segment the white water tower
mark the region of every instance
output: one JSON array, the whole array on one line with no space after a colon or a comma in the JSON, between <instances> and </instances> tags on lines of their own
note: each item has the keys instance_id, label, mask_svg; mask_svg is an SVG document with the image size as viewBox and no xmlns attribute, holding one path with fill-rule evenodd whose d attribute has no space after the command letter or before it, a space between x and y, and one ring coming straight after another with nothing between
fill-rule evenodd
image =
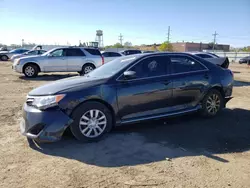
<instances>
[{"instance_id":1,"label":"white water tower","mask_svg":"<svg viewBox=\"0 0 250 188\"><path fill-rule=\"evenodd\" d=\"M98 47L103 47L103 31L101 30L96 30L96 42L98 42Z\"/></svg>"}]
</instances>

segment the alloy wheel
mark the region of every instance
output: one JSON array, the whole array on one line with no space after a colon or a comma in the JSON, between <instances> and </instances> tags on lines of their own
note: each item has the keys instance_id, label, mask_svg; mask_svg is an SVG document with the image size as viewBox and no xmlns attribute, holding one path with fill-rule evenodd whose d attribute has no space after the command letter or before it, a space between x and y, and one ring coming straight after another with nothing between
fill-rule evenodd
<instances>
[{"instance_id":1,"label":"alloy wheel","mask_svg":"<svg viewBox=\"0 0 250 188\"><path fill-rule=\"evenodd\" d=\"M25 69L25 74L30 77L32 77L35 73L35 71L33 67L29 66L28 65Z\"/></svg>"},{"instance_id":2,"label":"alloy wheel","mask_svg":"<svg viewBox=\"0 0 250 188\"><path fill-rule=\"evenodd\" d=\"M92 71L93 69L94 68L90 66L86 66L84 69L84 73L86 74Z\"/></svg>"},{"instance_id":3,"label":"alloy wheel","mask_svg":"<svg viewBox=\"0 0 250 188\"><path fill-rule=\"evenodd\" d=\"M97 137L102 134L106 127L107 123L107 119L104 113L99 110L95 109L92 109L83 114L84 115L80 118L79 125L80 130L83 135L90 138L94 138Z\"/></svg>"},{"instance_id":4,"label":"alloy wheel","mask_svg":"<svg viewBox=\"0 0 250 188\"><path fill-rule=\"evenodd\" d=\"M208 113L213 114L215 114L219 111L220 107L220 102L221 104L220 98L217 94L213 94L207 98L206 106Z\"/></svg>"}]
</instances>

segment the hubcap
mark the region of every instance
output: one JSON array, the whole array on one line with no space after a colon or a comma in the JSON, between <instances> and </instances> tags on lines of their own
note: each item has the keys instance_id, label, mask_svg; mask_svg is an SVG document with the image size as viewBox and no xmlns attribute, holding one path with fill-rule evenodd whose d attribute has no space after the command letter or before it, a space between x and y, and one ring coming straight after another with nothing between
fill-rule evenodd
<instances>
[{"instance_id":1,"label":"hubcap","mask_svg":"<svg viewBox=\"0 0 250 188\"><path fill-rule=\"evenodd\" d=\"M93 69L94 68L90 66L86 66L88 67L85 67L84 72L86 74L92 71Z\"/></svg>"},{"instance_id":2,"label":"hubcap","mask_svg":"<svg viewBox=\"0 0 250 188\"><path fill-rule=\"evenodd\" d=\"M80 119L79 126L80 130L83 135L90 138L94 138L102 134L106 127L107 121L105 114L99 110L95 109L87 111Z\"/></svg>"},{"instance_id":3,"label":"hubcap","mask_svg":"<svg viewBox=\"0 0 250 188\"><path fill-rule=\"evenodd\" d=\"M206 107L209 113L214 114L216 114L218 111L220 107L220 101L221 103L219 96L215 94L212 94L212 95L208 97L206 105Z\"/></svg>"},{"instance_id":4,"label":"hubcap","mask_svg":"<svg viewBox=\"0 0 250 188\"><path fill-rule=\"evenodd\" d=\"M29 66L25 68L25 74L29 76L33 76L35 72L34 68L30 66Z\"/></svg>"}]
</instances>

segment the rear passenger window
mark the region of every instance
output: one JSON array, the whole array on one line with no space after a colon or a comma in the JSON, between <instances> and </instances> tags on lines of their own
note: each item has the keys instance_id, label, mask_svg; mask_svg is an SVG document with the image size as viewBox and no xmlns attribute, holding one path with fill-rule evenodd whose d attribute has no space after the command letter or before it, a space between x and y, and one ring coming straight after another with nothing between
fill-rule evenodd
<instances>
[{"instance_id":1,"label":"rear passenger window","mask_svg":"<svg viewBox=\"0 0 250 188\"><path fill-rule=\"evenodd\" d=\"M66 52L66 56L85 56L84 52L82 50L75 48L76 49L71 48L73 49L67 49Z\"/></svg>"},{"instance_id":2,"label":"rear passenger window","mask_svg":"<svg viewBox=\"0 0 250 188\"><path fill-rule=\"evenodd\" d=\"M203 70L207 69L205 67L195 60L191 58L185 56L181 56L175 55L177 56L170 56L172 66L171 67L171 72L174 73L183 73L195 71Z\"/></svg>"},{"instance_id":3,"label":"rear passenger window","mask_svg":"<svg viewBox=\"0 0 250 188\"><path fill-rule=\"evenodd\" d=\"M97 55L101 56L101 54L99 50L97 49L92 49L88 48L90 49L83 49L85 50L92 55Z\"/></svg>"}]
</instances>

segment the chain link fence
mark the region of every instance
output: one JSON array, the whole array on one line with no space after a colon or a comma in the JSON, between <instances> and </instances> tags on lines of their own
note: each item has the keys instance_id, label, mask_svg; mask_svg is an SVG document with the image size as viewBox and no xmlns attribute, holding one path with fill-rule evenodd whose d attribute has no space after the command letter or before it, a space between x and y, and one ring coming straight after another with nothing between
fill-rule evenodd
<instances>
[{"instance_id":1,"label":"chain link fence","mask_svg":"<svg viewBox=\"0 0 250 188\"><path fill-rule=\"evenodd\" d=\"M246 57L246 56L250 56L250 52L215 52L213 53L221 57L228 57L229 61L232 62L239 62L240 59Z\"/></svg>"}]
</instances>

